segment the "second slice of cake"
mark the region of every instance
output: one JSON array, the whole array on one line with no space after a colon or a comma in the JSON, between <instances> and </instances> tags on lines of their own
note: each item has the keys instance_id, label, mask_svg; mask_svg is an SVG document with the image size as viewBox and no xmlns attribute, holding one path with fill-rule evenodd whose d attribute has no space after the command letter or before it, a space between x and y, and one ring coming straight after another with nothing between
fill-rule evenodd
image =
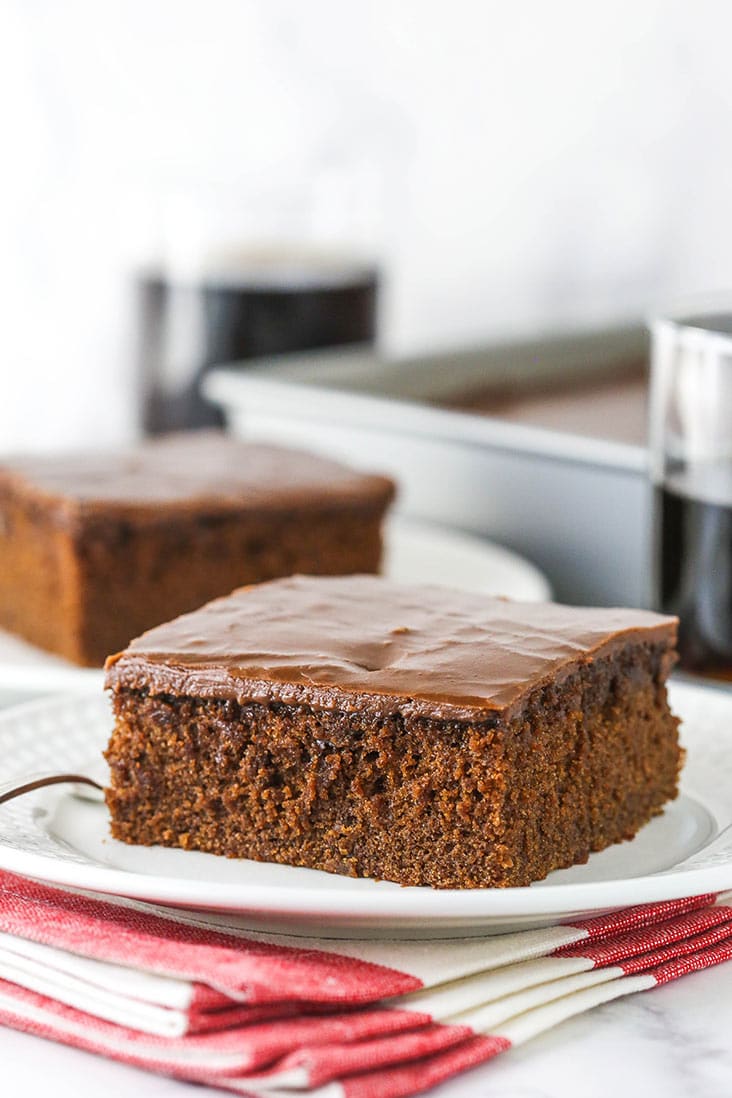
<instances>
[{"instance_id":1,"label":"second slice of cake","mask_svg":"<svg viewBox=\"0 0 732 1098\"><path fill-rule=\"evenodd\" d=\"M518 603L444 589L399 586L375 576L341 578L296 577L246 588L145 634L107 664L107 684L113 694L115 725L108 750L112 784L107 793L114 837L132 843L168 845L419 885L461 888L528 884L622 839L629 838L676 794L681 755L676 721L667 704L665 682L674 660L676 620L646 612Z\"/></svg>"},{"instance_id":2,"label":"second slice of cake","mask_svg":"<svg viewBox=\"0 0 732 1098\"><path fill-rule=\"evenodd\" d=\"M382 520L395 491L391 479L362 473L313 454L237 440L215 432L193 432L140 443L129 450L20 458L0 465L0 626L74 662L101 667L106 657L141 632L240 586L301 572L332 574L378 571L382 549Z\"/></svg>"}]
</instances>

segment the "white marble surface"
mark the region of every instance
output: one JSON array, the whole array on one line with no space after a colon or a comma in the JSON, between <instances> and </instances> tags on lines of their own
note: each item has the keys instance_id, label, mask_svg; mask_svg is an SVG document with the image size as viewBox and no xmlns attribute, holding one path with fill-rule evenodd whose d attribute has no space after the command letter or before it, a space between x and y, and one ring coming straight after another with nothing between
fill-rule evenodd
<instances>
[{"instance_id":1,"label":"white marble surface","mask_svg":"<svg viewBox=\"0 0 732 1098\"><path fill-rule=\"evenodd\" d=\"M612 1003L565 1024L527 1045L430 1092L436 1098L619 1098L731 1098L732 1086L732 962L708 971L688 976L674 984ZM80 1094L102 1094L107 1098L181 1098L190 1093L206 1098L222 1092L191 1087L6 1029L0 1029L0 1058L3 1094L22 1094L24 1098L46 1098L52 1087L53 1098L78 1098Z\"/></svg>"}]
</instances>

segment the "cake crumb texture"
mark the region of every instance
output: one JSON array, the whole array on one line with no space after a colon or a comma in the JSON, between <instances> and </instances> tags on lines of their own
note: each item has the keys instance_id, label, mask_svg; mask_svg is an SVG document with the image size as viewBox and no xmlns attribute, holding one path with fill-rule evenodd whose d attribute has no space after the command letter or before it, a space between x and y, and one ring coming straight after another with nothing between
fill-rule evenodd
<instances>
[{"instance_id":1,"label":"cake crumb texture","mask_svg":"<svg viewBox=\"0 0 732 1098\"><path fill-rule=\"evenodd\" d=\"M633 835L676 795L681 758L677 722L667 704L665 682L670 664L669 641L633 639L530 689L519 705L468 720L449 719L443 710L433 718L359 707L351 710L168 694L118 685L113 694L115 726L106 755L112 771L107 795L114 837L129 843L155 844L325 870L334 873L443 888L521 887Z\"/></svg>"}]
</instances>

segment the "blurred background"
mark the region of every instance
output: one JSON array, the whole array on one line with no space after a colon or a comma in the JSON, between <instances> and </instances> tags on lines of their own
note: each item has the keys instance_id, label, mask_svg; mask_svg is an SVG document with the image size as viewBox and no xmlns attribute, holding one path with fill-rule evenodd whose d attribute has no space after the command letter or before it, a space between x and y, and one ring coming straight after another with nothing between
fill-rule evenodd
<instances>
[{"instance_id":1,"label":"blurred background","mask_svg":"<svg viewBox=\"0 0 732 1098\"><path fill-rule=\"evenodd\" d=\"M135 310L130 273L158 251L192 247L175 236L174 222L192 208L200 213L279 188L306 196L294 236L306 236L329 187L341 204L362 204L343 218L349 233L380 266L379 342L392 353L409 353L638 320L667 297L732 283L732 251L726 248L732 144L726 138L732 106L732 79L727 46L732 14L726 3L631 0L589 5L578 0L517 3L365 0L357 5L330 0L103 0L2 0L0 77L4 164L0 179L0 265L4 324L0 444L9 450L119 440L139 432Z\"/></svg>"},{"instance_id":2,"label":"blurred background","mask_svg":"<svg viewBox=\"0 0 732 1098\"><path fill-rule=\"evenodd\" d=\"M1 0L0 97L4 154L0 183L0 281L3 327L0 451L111 445L163 430L228 423L238 432L309 445L398 476L402 511L493 538L526 554L546 571L558 596L574 601L648 603L651 523L646 443L648 346L644 320L672 300L732 286L732 249L728 250L732 70L727 53L732 11L722 0L617 0L612 3L391 0L266 0Z\"/></svg>"}]
</instances>

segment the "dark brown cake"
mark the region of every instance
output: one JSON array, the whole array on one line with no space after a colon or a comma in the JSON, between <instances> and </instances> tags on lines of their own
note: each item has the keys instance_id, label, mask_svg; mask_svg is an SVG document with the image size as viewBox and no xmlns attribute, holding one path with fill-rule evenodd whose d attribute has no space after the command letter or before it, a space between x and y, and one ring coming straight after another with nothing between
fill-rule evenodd
<instances>
[{"instance_id":1,"label":"dark brown cake","mask_svg":"<svg viewBox=\"0 0 732 1098\"><path fill-rule=\"evenodd\" d=\"M216 432L167 437L126 452L18 459L0 468L0 625L77 663L101 666L105 658L144 630L242 585L302 571L326 575L379 570L382 516L393 495L393 483L384 477L365 475L314 455L236 441Z\"/></svg>"},{"instance_id":2,"label":"dark brown cake","mask_svg":"<svg viewBox=\"0 0 732 1098\"><path fill-rule=\"evenodd\" d=\"M116 723L107 754L112 773L107 798L115 838L134 843L168 845L420 885L459 888L526 885L634 833L676 795L680 756L676 720L667 706L665 680L675 657L676 620L643 611L524 604L443 589L401 587L373 576L341 578L296 577L245 589L146 634L107 662L107 685L112 691Z\"/></svg>"}]
</instances>

